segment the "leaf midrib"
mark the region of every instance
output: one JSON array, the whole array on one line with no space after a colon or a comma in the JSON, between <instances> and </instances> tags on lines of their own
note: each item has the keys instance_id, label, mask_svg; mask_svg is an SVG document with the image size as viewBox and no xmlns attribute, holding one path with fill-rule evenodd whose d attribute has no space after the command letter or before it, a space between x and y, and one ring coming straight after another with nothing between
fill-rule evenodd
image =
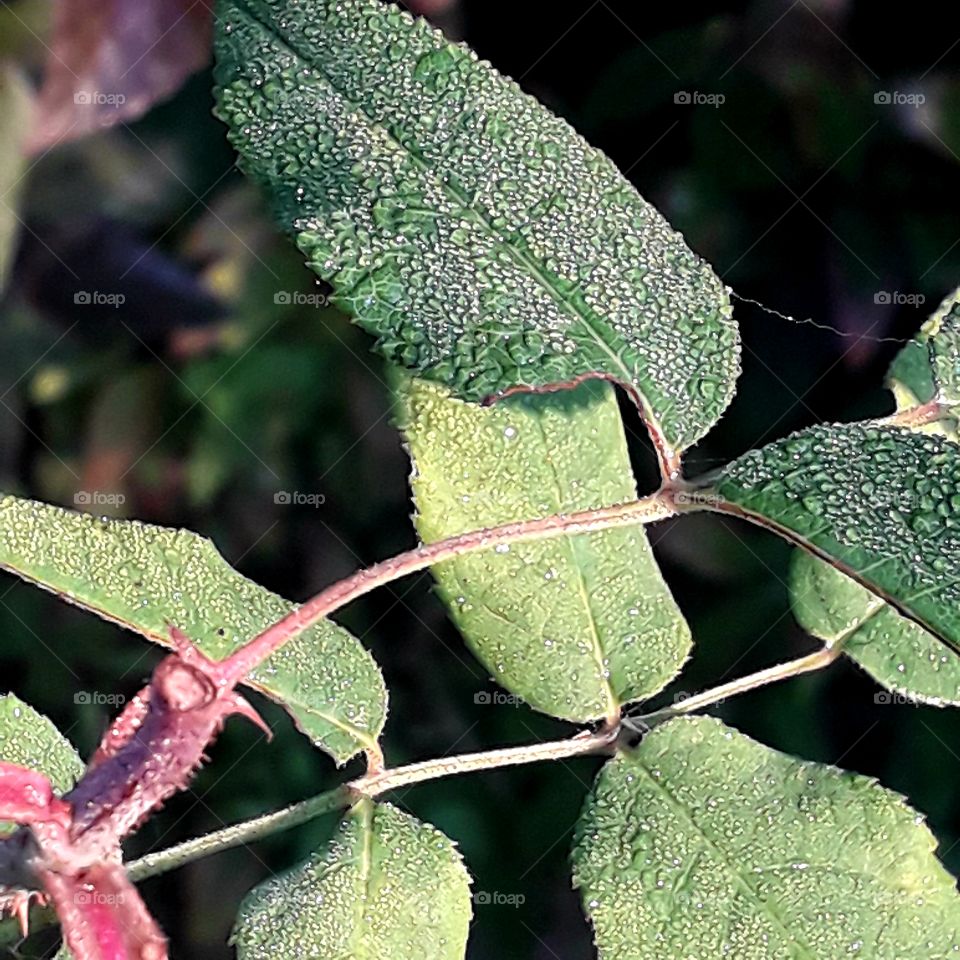
<instances>
[{"instance_id":1,"label":"leaf midrib","mask_svg":"<svg viewBox=\"0 0 960 960\"><path fill-rule=\"evenodd\" d=\"M379 123L356 101L348 97L333 81L317 60L301 52L291 39L280 35L271 23L266 22L252 9L248 0L233 0L238 10L259 26L294 56L314 68L326 84L340 95L349 109L365 118L370 126L378 130L406 156L461 208L464 216L483 228L500 250L505 251L521 268L529 273L549 296L586 330L595 343L610 359L623 376L623 384L636 399L641 408L645 421L655 430L662 433L662 427L655 417L647 399L639 390L635 375L625 367L617 353L594 326L595 322L605 324L599 315L585 313L547 278L541 265L497 231L489 220L476 209L466 196L445 181L422 157L405 146L383 124Z\"/></svg>"},{"instance_id":2,"label":"leaf midrib","mask_svg":"<svg viewBox=\"0 0 960 960\"><path fill-rule=\"evenodd\" d=\"M726 868L727 872L753 902L761 908L761 912L766 914L780 930L787 940L802 949L810 960L818 960L810 946L789 929L779 915L772 907L769 901L764 901L736 866L706 832L690 811L671 794L662 783L658 781L644 762L640 760L637 764L657 791L663 796L667 803L679 813L702 839L705 845L715 856L720 864Z\"/></svg>"}]
</instances>

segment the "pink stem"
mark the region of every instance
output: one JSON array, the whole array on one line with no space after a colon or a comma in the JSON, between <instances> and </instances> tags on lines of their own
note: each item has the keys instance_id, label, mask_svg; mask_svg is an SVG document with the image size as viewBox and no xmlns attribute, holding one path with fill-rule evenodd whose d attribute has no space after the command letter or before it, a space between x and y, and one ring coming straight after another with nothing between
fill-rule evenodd
<instances>
[{"instance_id":1,"label":"pink stem","mask_svg":"<svg viewBox=\"0 0 960 960\"><path fill-rule=\"evenodd\" d=\"M628 503L569 514L559 514L535 520L516 522L459 535L427 545L423 545L362 570L330 586L262 632L222 662L221 683L238 684L261 663L291 639L355 599L384 585L452 558L502 545L546 539L562 533L572 535L655 522L676 514L666 490L652 496Z\"/></svg>"}]
</instances>

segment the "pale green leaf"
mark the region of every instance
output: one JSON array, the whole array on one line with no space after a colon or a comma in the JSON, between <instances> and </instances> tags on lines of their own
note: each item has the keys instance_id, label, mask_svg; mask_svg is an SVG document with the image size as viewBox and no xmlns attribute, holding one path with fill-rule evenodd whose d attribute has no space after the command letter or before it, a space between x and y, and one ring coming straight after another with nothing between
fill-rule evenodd
<instances>
[{"instance_id":1,"label":"pale green leaf","mask_svg":"<svg viewBox=\"0 0 960 960\"><path fill-rule=\"evenodd\" d=\"M27 83L14 66L0 64L0 199L0 293L5 287L15 252L20 222L16 211L26 169L25 140L30 128L31 97Z\"/></svg>"},{"instance_id":2,"label":"pale green leaf","mask_svg":"<svg viewBox=\"0 0 960 960\"><path fill-rule=\"evenodd\" d=\"M880 960L946 960L960 952L960 903L954 881L934 856L936 841L918 814L902 798L868 778L787 756L757 743L710 717L676 719L654 729L636 750L618 756L602 770L579 824L574 851L575 880L594 926L601 960L699 960L728 957L738 960L838 960L849 956Z\"/></svg>"},{"instance_id":3,"label":"pale green leaf","mask_svg":"<svg viewBox=\"0 0 960 960\"><path fill-rule=\"evenodd\" d=\"M218 106L246 171L269 188L281 223L293 231L312 268L335 289L335 301L375 337L381 354L414 372L450 386L462 399L476 401L515 386L539 388L594 374L623 382L667 446L684 449L716 423L733 394L738 367L738 339L725 286L600 152L465 47L452 44L429 25L377 0L224 0L217 25Z\"/></svg>"},{"instance_id":4,"label":"pale green leaf","mask_svg":"<svg viewBox=\"0 0 960 960\"><path fill-rule=\"evenodd\" d=\"M390 805L363 799L344 817L329 845L299 867L256 888L241 906L233 937L240 960L463 960L472 911L469 887L470 879L452 842L439 831Z\"/></svg>"},{"instance_id":5,"label":"pale green leaf","mask_svg":"<svg viewBox=\"0 0 960 960\"><path fill-rule=\"evenodd\" d=\"M240 575L226 563L210 541L191 532L71 512L54 506L8 496L0 499L0 567L51 591L66 600L164 645L169 642L169 624L184 630L209 656L221 659L291 610L293 605ZM293 640L250 675L248 684L286 706L306 735L340 762L375 744L386 716L386 694L379 668L357 640L340 627L325 621Z\"/></svg>"},{"instance_id":6,"label":"pale green leaf","mask_svg":"<svg viewBox=\"0 0 960 960\"><path fill-rule=\"evenodd\" d=\"M500 548L451 560L434 568L440 592L468 643L498 682L536 708L568 720L583 721L615 714L622 703L652 695L678 674L691 649L690 633L662 578L641 526ZM415 522L424 543L504 523L594 508L637 498L617 401L609 384L588 383L563 394L512 397L486 408L454 399L443 387L414 379L400 389L400 420L414 463L412 484L417 510Z\"/></svg>"},{"instance_id":7,"label":"pale green leaf","mask_svg":"<svg viewBox=\"0 0 960 960\"><path fill-rule=\"evenodd\" d=\"M960 645L960 583L955 572L960 550L960 447L943 437L880 423L814 427L749 453L722 470L706 496L719 498L721 510L745 517L778 532L826 559L955 651Z\"/></svg>"},{"instance_id":8,"label":"pale green leaf","mask_svg":"<svg viewBox=\"0 0 960 960\"><path fill-rule=\"evenodd\" d=\"M791 602L797 621L809 633L840 648L891 693L876 693L878 703L894 702L900 699L940 705L960 705L960 655L914 622L904 617L879 597L825 562L799 549L793 559L790 582Z\"/></svg>"}]
</instances>

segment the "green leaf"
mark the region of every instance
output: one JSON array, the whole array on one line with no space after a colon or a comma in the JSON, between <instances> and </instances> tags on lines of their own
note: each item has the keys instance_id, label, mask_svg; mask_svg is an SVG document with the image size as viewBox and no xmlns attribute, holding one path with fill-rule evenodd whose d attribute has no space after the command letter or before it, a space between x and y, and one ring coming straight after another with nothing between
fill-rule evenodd
<instances>
[{"instance_id":1,"label":"green leaf","mask_svg":"<svg viewBox=\"0 0 960 960\"><path fill-rule=\"evenodd\" d=\"M887 382L898 402L898 409L905 410L937 400L949 406L960 406L960 288L946 297L915 338L898 353L888 373ZM957 439L957 426L955 418L950 429L953 439Z\"/></svg>"},{"instance_id":2,"label":"green leaf","mask_svg":"<svg viewBox=\"0 0 960 960\"><path fill-rule=\"evenodd\" d=\"M71 512L54 506L8 496L0 499L0 567L51 591L73 603L159 643L168 644L168 627L171 623L187 633L208 656L221 659L292 609L293 605L240 575L226 563L210 541L191 532ZM364 748L375 746L386 716L386 694L379 668L357 640L339 626L325 621L290 642L249 676L249 685L286 706L304 734L342 763Z\"/></svg>"},{"instance_id":3,"label":"green leaf","mask_svg":"<svg viewBox=\"0 0 960 960\"><path fill-rule=\"evenodd\" d=\"M755 742L711 717L677 719L654 729L635 751L618 756L602 770L578 827L574 851L575 880L594 925L600 956L606 960L655 960L697 958L829 960L852 956L881 960L944 960L960 951L960 905L954 880L932 854L937 843L919 815L899 796L868 778L787 756Z\"/></svg>"},{"instance_id":4,"label":"green leaf","mask_svg":"<svg viewBox=\"0 0 960 960\"><path fill-rule=\"evenodd\" d=\"M856 662L886 689L906 699L937 705L960 705L960 655L915 623L905 618L880 598L825 562L799 549L793 559L790 582L791 602L796 619L807 632L833 645L840 645L844 653ZM877 693L877 702L890 702L895 699L888 694Z\"/></svg>"},{"instance_id":5,"label":"green leaf","mask_svg":"<svg viewBox=\"0 0 960 960\"><path fill-rule=\"evenodd\" d=\"M302 865L254 890L241 906L234 933L239 960L293 960L300 957L322 960L463 960L471 916L470 879L452 842L439 831L390 805L362 799L341 822L330 844Z\"/></svg>"},{"instance_id":6,"label":"green leaf","mask_svg":"<svg viewBox=\"0 0 960 960\"><path fill-rule=\"evenodd\" d=\"M615 714L622 703L652 695L678 674L690 651L691 635L660 574L642 526L522 544L457 558L433 568L441 594L473 651L503 685L536 708L568 720L585 721ZM453 399L443 387L411 379L400 390L401 422L414 463L412 486L417 507L416 526L424 543L502 523L594 508L637 498L617 401L610 385L593 382L563 394L512 397L486 408Z\"/></svg>"},{"instance_id":7,"label":"green leaf","mask_svg":"<svg viewBox=\"0 0 960 960\"><path fill-rule=\"evenodd\" d=\"M47 776L58 793L64 793L72 788L83 772L85 765L74 748L52 722L12 694L0 696L0 761L36 770ZM0 821L0 833L10 832L14 826Z\"/></svg>"},{"instance_id":8,"label":"green leaf","mask_svg":"<svg viewBox=\"0 0 960 960\"><path fill-rule=\"evenodd\" d=\"M594 374L620 381L630 390L654 430L671 448L688 448L716 422L731 399L738 370L738 337L724 285L601 153L588 146L570 127L462 46L452 44L425 23L377 0L223 0L217 30L218 114L227 122L244 170L268 187L281 223L293 231L311 267L334 287L336 303L377 338L377 347L385 357L475 402L518 385L537 389Z\"/></svg>"},{"instance_id":9,"label":"green leaf","mask_svg":"<svg viewBox=\"0 0 960 960\"><path fill-rule=\"evenodd\" d=\"M960 583L954 574L960 550L960 447L941 436L918 433L905 428L878 424L818 426L750 452L721 471L709 496L719 496L721 509L753 520L818 554L956 651L960 645Z\"/></svg>"},{"instance_id":10,"label":"green leaf","mask_svg":"<svg viewBox=\"0 0 960 960\"><path fill-rule=\"evenodd\" d=\"M15 251L20 222L16 212L20 190L26 167L24 144L30 129L31 96L28 85L13 66L0 64L0 199L0 281L0 293L5 288Z\"/></svg>"},{"instance_id":11,"label":"green leaf","mask_svg":"<svg viewBox=\"0 0 960 960\"><path fill-rule=\"evenodd\" d=\"M960 705L960 658L955 650L947 647L921 627L897 613L880 598L828 564L800 550L793 563L790 587L793 609L800 625L814 636L842 646L842 650L888 690L907 698L937 705ZM893 362L887 380L901 413L936 400L950 406L960 403L960 289L946 297L915 338L902 349ZM918 432L937 433L957 442L957 418L948 414L936 422L910 426Z\"/></svg>"}]
</instances>

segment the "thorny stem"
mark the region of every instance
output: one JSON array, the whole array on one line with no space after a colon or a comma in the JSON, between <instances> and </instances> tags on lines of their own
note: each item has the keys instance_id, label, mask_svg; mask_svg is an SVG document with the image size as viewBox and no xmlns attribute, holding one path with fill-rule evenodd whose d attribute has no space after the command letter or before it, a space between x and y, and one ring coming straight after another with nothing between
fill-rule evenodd
<instances>
[{"instance_id":1,"label":"thorny stem","mask_svg":"<svg viewBox=\"0 0 960 960\"><path fill-rule=\"evenodd\" d=\"M674 516L676 512L670 492L666 488L651 496L623 504L574 513L553 515L541 519L511 523L483 530L470 532L416 548L362 570L332 585L269 627L225 660L224 682L240 682L263 661L292 638L361 596L389 583L449 559L484 550L551 538L561 533L571 535L651 523Z\"/></svg>"},{"instance_id":2,"label":"thorny stem","mask_svg":"<svg viewBox=\"0 0 960 960\"><path fill-rule=\"evenodd\" d=\"M611 749L621 731L618 725L604 727L595 732L586 731L569 739L435 759L390 770L374 771L340 787L256 819L225 828L146 856L129 864L127 872L132 881L137 881L169 871L202 857L264 838L282 830L300 825L324 814L349 806L361 797L373 798L392 790L439 778L466 773L605 752Z\"/></svg>"}]
</instances>

